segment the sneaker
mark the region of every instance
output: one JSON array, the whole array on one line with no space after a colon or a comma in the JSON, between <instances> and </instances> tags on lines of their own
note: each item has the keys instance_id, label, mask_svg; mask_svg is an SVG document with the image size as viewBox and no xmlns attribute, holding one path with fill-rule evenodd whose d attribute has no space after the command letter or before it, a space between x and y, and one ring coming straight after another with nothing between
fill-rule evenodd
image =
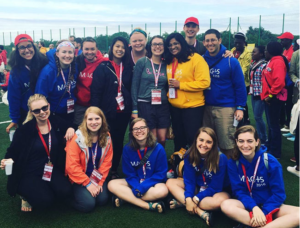
<instances>
[{"instance_id":1,"label":"sneaker","mask_svg":"<svg viewBox=\"0 0 300 228\"><path fill-rule=\"evenodd\" d=\"M294 135L290 133L286 133L284 134L281 135L288 138L290 137L293 137Z\"/></svg>"},{"instance_id":2,"label":"sneaker","mask_svg":"<svg viewBox=\"0 0 300 228\"><path fill-rule=\"evenodd\" d=\"M283 132L289 132L289 127L285 125L284 126L281 130Z\"/></svg>"},{"instance_id":3,"label":"sneaker","mask_svg":"<svg viewBox=\"0 0 300 228\"><path fill-rule=\"evenodd\" d=\"M287 169L287 171L299 177L300 177L300 172L297 170L296 169L297 166L291 167L293 166L288 166Z\"/></svg>"},{"instance_id":4,"label":"sneaker","mask_svg":"<svg viewBox=\"0 0 300 228\"><path fill-rule=\"evenodd\" d=\"M296 162L296 158L294 157L290 159L290 161L295 162Z\"/></svg>"},{"instance_id":5,"label":"sneaker","mask_svg":"<svg viewBox=\"0 0 300 228\"><path fill-rule=\"evenodd\" d=\"M287 138L287 140L294 142L295 140L295 136Z\"/></svg>"}]
</instances>

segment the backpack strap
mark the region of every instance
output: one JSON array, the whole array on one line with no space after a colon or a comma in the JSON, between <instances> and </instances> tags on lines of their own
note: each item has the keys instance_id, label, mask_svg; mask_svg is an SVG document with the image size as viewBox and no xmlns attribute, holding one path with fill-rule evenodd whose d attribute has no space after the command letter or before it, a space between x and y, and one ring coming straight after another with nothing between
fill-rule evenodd
<instances>
[{"instance_id":1,"label":"backpack strap","mask_svg":"<svg viewBox=\"0 0 300 228\"><path fill-rule=\"evenodd\" d=\"M136 166L136 169L139 169L141 167L145 164L152 153L154 149L155 149L158 144L157 141L155 145L151 150L147 151L147 153L145 155L142 159L138 166Z\"/></svg>"}]
</instances>

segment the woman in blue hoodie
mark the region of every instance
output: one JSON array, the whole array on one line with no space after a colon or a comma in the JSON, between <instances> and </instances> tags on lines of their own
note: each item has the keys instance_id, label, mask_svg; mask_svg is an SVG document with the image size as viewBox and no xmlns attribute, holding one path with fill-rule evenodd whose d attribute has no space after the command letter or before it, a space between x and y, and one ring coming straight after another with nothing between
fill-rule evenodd
<instances>
[{"instance_id":1,"label":"woman in blue hoodie","mask_svg":"<svg viewBox=\"0 0 300 228\"><path fill-rule=\"evenodd\" d=\"M156 211L162 214L165 210L164 203L157 200L164 198L168 195L168 190L165 184L168 165L166 153L162 145L156 142L156 139L147 126L145 119L137 118L131 122L130 129L130 142L124 147L122 161L123 173L126 175L126 179L115 179L109 182L108 189L114 194L113 199L113 203L115 207L120 207L124 201L128 202L147 210Z\"/></svg>"},{"instance_id":2,"label":"woman in blue hoodie","mask_svg":"<svg viewBox=\"0 0 300 228\"><path fill-rule=\"evenodd\" d=\"M266 153L267 148L260 145L258 134L254 127L247 125L238 129L235 133L236 144L232 159L228 160L228 171L233 193L237 199L230 199L223 202L221 206L222 211L229 217L241 223L251 227L295 227L299 225L299 207L292 206L283 204L286 198L284 187L282 172L282 167L275 157L270 154Z\"/></svg>"},{"instance_id":3,"label":"woman in blue hoodie","mask_svg":"<svg viewBox=\"0 0 300 228\"><path fill-rule=\"evenodd\" d=\"M75 99L74 91L76 87L76 82L78 74L77 68L75 64L75 60L74 56L75 50L73 44L68 41L62 40L57 43L56 52L52 51L48 54L49 63L45 66L41 72L38 80L36 86L35 93L42 94L47 97L50 104L50 109L52 113L58 115L62 118L68 122L73 122L74 114L74 107Z\"/></svg>"},{"instance_id":4,"label":"woman in blue hoodie","mask_svg":"<svg viewBox=\"0 0 300 228\"><path fill-rule=\"evenodd\" d=\"M221 204L224 200L229 199L229 194L221 191L225 188L223 187L229 185L229 180L226 180L225 175L226 175L227 159L224 154L220 154L218 150L217 137L214 131L211 128L203 127L198 130L191 148L187 152L184 159L184 166L183 179L169 179L167 182L167 186L169 190L174 197L170 199L170 209L174 209L180 207L186 207L186 210L191 214L198 214L209 226L213 226L213 217L211 211L219 209Z\"/></svg>"}]
</instances>

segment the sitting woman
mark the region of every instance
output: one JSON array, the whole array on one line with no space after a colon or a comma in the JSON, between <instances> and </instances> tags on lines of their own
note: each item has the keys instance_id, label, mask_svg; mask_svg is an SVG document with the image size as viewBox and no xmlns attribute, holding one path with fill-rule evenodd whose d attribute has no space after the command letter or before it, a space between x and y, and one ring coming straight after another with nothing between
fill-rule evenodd
<instances>
[{"instance_id":1,"label":"sitting woman","mask_svg":"<svg viewBox=\"0 0 300 228\"><path fill-rule=\"evenodd\" d=\"M130 129L130 143L125 146L123 150L123 155L122 162L123 172L126 176L126 179L116 179L109 182L108 189L114 194L113 199L113 203L115 207L120 207L124 201L128 202L147 210L156 211L162 213L166 210L163 202L159 200L167 196L168 190L164 182L166 181L166 175L168 166L166 153L162 145L156 142L156 139L151 132L148 127L145 120L141 118L136 118L131 122Z\"/></svg>"},{"instance_id":2,"label":"sitting woman","mask_svg":"<svg viewBox=\"0 0 300 228\"><path fill-rule=\"evenodd\" d=\"M67 143L66 150L67 155L66 160L66 172L68 175L70 180L73 184L73 189L74 199L72 204L75 209L84 212L89 212L93 210L96 204L103 205L108 201L108 193L106 179L112 164L113 151L112 144L105 116L99 108L91 106L86 110L83 121L79 127L71 141Z\"/></svg>"},{"instance_id":3,"label":"sitting woman","mask_svg":"<svg viewBox=\"0 0 300 228\"><path fill-rule=\"evenodd\" d=\"M237 199L230 199L223 202L221 206L222 211L229 217L247 226L254 227L297 227L299 224L299 207L292 206L283 204L286 198L282 172L282 167L275 157L268 153L266 146L260 146L260 142L257 131L252 126L247 125L238 129L235 133L236 144L233 158L228 161L228 171L233 193Z\"/></svg>"},{"instance_id":4,"label":"sitting woman","mask_svg":"<svg viewBox=\"0 0 300 228\"><path fill-rule=\"evenodd\" d=\"M74 129L70 128L67 130L68 126L65 125L65 121L56 116L49 117L50 113L50 105L44 96L39 94L29 96L28 105L29 112L25 121L15 132L12 143L8 149L4 159L1 160L1 168L5 169L5 160L10 159L14 160L12 175L8 176L7 188L9 195L14 196L18 193L22 199L21 211L31 211L32 207L38 209L49 207L56 200L60 201L67 198L71 193L71 185L67 178L64 174L65 170L65 154L64 150L65 144L64 133L67 132L66 138L69 139L74 135Z\"/></svg>"},{"instance_id":5,"label":"sitting woman","mask_svg":"<svg viewBox=\"0 0 300 228\"><path fill-rule=\"evenodd\" d=\"M184 166L183 179L169 179L167 182L168 189L175 198L171 198L170 203L170 209L173 209L185 206L187 211L191 214L197 214L206 221L207 225L212 226L213 224L213 217L211 211L219 209L221 204L224 200L229 199L229 194L221 191L226 187L229 186L229 181L226 177L227 158L225 155L218 152L217 138L215 133L211 128L205 127L201 127L198 131L191 147L187 152L184 159Z\"/></svg>"}]
</instances>

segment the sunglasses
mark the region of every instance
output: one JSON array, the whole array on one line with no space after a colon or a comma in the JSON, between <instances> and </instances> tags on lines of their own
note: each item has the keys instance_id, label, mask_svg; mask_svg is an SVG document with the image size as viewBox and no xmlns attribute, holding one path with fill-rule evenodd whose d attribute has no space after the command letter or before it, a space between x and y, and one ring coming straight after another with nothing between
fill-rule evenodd
<instances>
[{"instance_id":1,"label":"sunglasses","mask_svg":"<svg viewBox=\"0 0 300 228\"><path fill-rule=\"evenodd\" d=\"M34 114L38 114L42 111L41 110L44 112L48 111L48 107L49 109L48 105L46 105L44 106L39 109L31 110L31 112L33 112Z\"/></svg>"}]
</instances>

